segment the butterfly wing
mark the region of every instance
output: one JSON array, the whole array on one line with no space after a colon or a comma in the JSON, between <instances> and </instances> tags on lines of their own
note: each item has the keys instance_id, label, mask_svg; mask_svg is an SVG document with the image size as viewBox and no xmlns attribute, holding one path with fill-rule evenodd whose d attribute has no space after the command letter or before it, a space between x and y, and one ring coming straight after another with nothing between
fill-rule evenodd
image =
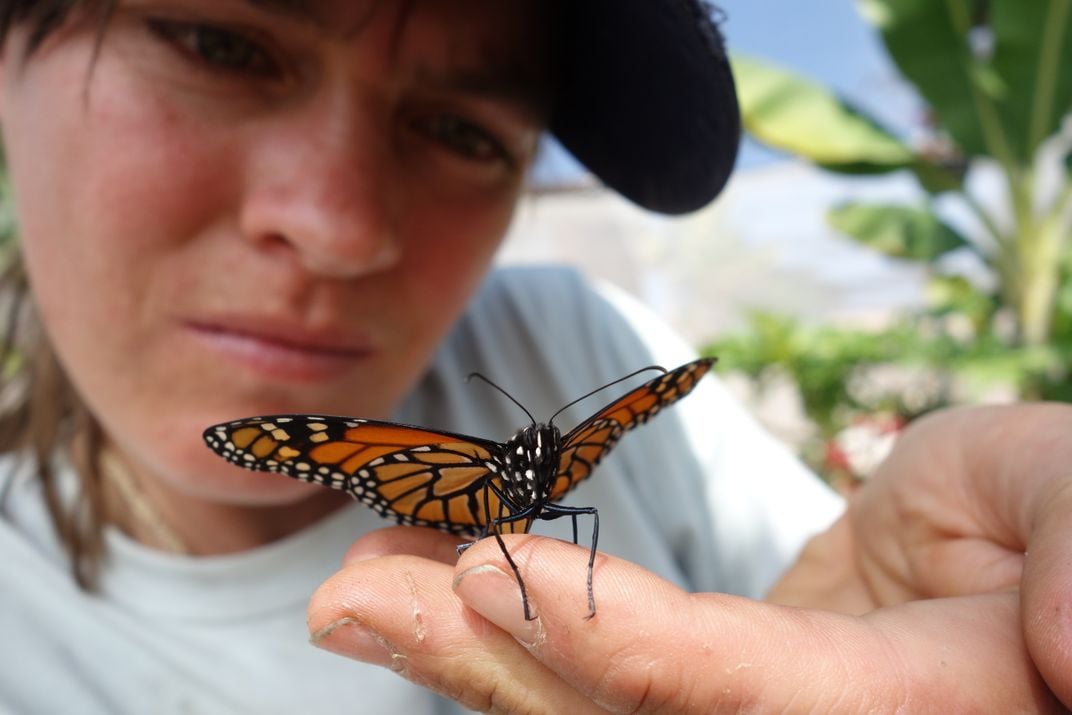
<instances>
[{"instance_id":1,"label":"butterfly wing","mask_svg":"<svg viewBox=\"0 0 1072 715\"><path fill-rule=\"evenodd\" d=\"M239 420L210 427L204 433L205 441L214 452L233 463L257 471L274 472L347 492L382 515L395 518L399 523L426 526L455 534L480 534L485 521L485 485L489 479L499 480L499 443L473 437L387 422L338 417L303 415L276 415ZM500 513L499 501L491 491L487 511L494 515Z\"/></svg>"},{"instance_id":2,"label":"butterfly wing","mask_svg":"<svg viewBox=\"0 0 1072 715\"><path fill-rule=\"evenodd\" d=\"M611 403L569 432L564 438L556 481L551 491L551 500L557 500L590 475L596 465L610 451L625 432L646 422L660 411L688 394L716 361L712 356L688 363L651 380Z\"/></svg>"}]
</instances>

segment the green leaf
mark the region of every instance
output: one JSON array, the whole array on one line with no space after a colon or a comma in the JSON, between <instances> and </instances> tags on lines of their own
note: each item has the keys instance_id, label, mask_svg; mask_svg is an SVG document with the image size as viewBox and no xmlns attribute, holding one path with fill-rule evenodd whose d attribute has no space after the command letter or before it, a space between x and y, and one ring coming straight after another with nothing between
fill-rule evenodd
<instances>
[{"instance_id":1,"label":"green leaf","mask_svg":"<svg viewBox=\"0 0 1072 715\"><path fill-rule=\"evenodd\" d=\"M849 105L821 86L771 64L738 55L733 61L744 127L758 141L801 157L831 170L852 173L879 173L904 168L917 159L907 146L875 121Z\"/></svg>"},{"instance_id":2,"label":"green leaf","mask_svg":"<svg viewBox=\"0 0 1072 715\"><path fill-rule=\"evenodd\" d=\"M991 0L990 25L995 41L992 66L1005 89L999 103L1002 120L1011 147L1017 159L1023 164L1029 163L1041 142L1058 131L1062 119L1072 108L1072 0Z\"/></svg>"},{"instance_id":3,"label":"green leaf","mask_svg":"<svg viewBox=\"0 0 1072 715\"><path fill-rule=\"evenodd\" d=\"M960 164L953 166L945 166L922 159L913 164L910 168L923 188L932 195L950 191L963 191L963 182L966 171L966 164Z\"/></svg>"},{"instance_id":4,"label":"green leaf","mask_svg":"<svg viewBox=\"0 0 1072 715\"><path fill-rule=\"evenodd\" d=\"M929 262L954 249L967 245L967 241L957 232L939 220L932 212L911 207L891 205L869 205L856 202L845 202L828 211L827 219L834 228L863 244L890 256Z\"/></svg>"},{"instance_id":5,"label":"green leaf","mask_svg":"<svg viewBox=\"0 0 1072 715\"><path fill-rule=\"evenodd\" d=\"M1072 108L1072 0L919 0L858 0L858 8L878 28L895 63L930 105L939 122L968 156L984 154L1020 165L1029 165L1040 143L1058 131L1062 119ZM993 48L973 52L969 38L989 38Z\"/></svg>"},{"instance_id":6,"label":"green leaf","mask_svg":"<svg viewBox=\"0 0 1072 715\"><path fill-rule=\"evenodd\" d=\"M939 275L931 278L928 282L926 289L928 300L937 314L961 314L969 319L975 335L982 335L988 328L995 312L999 307L993 296L980 290L964 277L957 275Z\"/></svg>"},{"instance_id":7,"label":"green leaf","mask_svg":"<svg viewBox=\"0 0 1072 715\"><path fill-rule=\"evenodd\" d=\"M976 106L977 99L973 87L982 92L980 69L970 50L967 39L969 27L969 9L965 0L857 0L859 10L880 32L888 51L901 72L916 88L933 110L938 121L967 156L986 153L983 132ZM1037 0L1016 0L1029 3Z\"/></svg>"}]
</instances>

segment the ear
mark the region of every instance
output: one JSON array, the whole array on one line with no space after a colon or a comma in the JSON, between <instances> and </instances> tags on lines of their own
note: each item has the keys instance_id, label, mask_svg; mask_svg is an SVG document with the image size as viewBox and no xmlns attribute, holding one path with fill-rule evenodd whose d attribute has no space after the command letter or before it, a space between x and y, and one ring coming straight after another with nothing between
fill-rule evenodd
<instances>
[{"instance_id":1,"label":"ear","mask_svg":"<svg viewBox=\"0 0 1072 715\"><path fill-rule=\"evenodd\" d=\"M2 123L5 115L6 95L8 68L11 62L10 55L13 43L9 32L8 36L0 38L0 69L0 123Z\"/></svg>"},{"instance_id":2,"label":"ear","mask_svg":"<svg viewBox=\"0 0 1072 715\"><path fill-rule=\"evenodd\" d=\"M8 76L15 80L17 73L24 71L27 60L27 33L23 26L16 24L9 28L6 34L0 37L0 123L2 123L5 115L8 87Z\"/></svg>"},{"instance_id":3,"label":"ear","mask_svg":"<svg viewBox=\"0 0 1072 715\"><path fill-rule=\"evenodd\" d=\"M15 71L22 45L22 39L16 29L9 29L6 35L0 37L0 123L2 123L5 116L6 101L8 85L8 77L11 72Z\"/></svg>"}]
</instances>

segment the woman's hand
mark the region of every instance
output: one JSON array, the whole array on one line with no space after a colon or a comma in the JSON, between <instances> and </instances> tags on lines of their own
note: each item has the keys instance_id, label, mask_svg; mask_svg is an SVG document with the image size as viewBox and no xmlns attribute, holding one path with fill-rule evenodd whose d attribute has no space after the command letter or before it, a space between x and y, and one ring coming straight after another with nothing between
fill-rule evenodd
<instances>
[{"instance_id":1,"label":"woman's hand","mask_svg":"<svg viewBox=\"0 0 1072 715\"><path fill-rule=\"evenodd\" d=\"M892 454L849 506L846 516L829 531L810 542L796 565L769 594L772 601L858 613L909 601L1019 589L1023 631L1030 654L1051 688L1067 706L1072 706L1072 405L1052 403L954 409L936 413L912 424L900 438Z\"/></svg>"},{"instance_id":2,"label":"woman's hand","mask_svg":"<svg viewBox=\"0 0 1072 715\"><path fill-rule=\"evenodd\" d=\"M1072 592L1072 558L1061 547L1072 543L1072 488L1062 465L1072 465L1072 406L1039 405L947 412L921 421L910 428L885 466L832 529L814 540L771 595L780 605L715 594L688 594L635 565L602 555L597 558L594 585L598 614L586 621L586 548L530 535L505 538L522 573L537 620L525 622L516 582L493 539L474 545L455 565L454 538L426 530L394 528L378 531L355 543L343 569L322 586L310 604L310 627L319 646L389 667L476 710L535 712L648 711L707 712L738 709L848 711L889 709L1010 712L1060 709L1036 671L1035 662L1056 692L1072 702L1069 596ZM1025 543L1031 552L1023 567L1023 628L1018 584Z\"/></svg>"}]
</instances>

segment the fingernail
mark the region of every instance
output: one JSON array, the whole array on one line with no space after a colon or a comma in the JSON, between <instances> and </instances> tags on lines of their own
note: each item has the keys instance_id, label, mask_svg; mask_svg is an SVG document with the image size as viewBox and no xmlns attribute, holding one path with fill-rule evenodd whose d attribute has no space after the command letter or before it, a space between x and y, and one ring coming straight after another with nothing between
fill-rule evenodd
<instances>
[{"instance_id":1,"label":"fingernail","mask_svg":"<svg viewBox=\"0 0 1072 715\"><path fill-rule=\"evenodd\" d=\"M353 617L344 617L321 628L310 635L310 644L337 654L365 662L386 667L392 667L396 657L387 641Z\"/></svg>"},{"instance_id":2,"label":"fingernail","mask_svg":"<svg viewBox=\"0 0 1072 715\"><path fill-rule=\"evenodd\" d=\"M535 644L541 632L541 626L535 606L530 595L529 608L534 620L525 620L524 606L517 580L514 576L506 573L494 566L487 564L467 569L455 577L452 588L466 604L496 625L509 633L524 645L529 646Z\"/></svg>"}]
</instances>

